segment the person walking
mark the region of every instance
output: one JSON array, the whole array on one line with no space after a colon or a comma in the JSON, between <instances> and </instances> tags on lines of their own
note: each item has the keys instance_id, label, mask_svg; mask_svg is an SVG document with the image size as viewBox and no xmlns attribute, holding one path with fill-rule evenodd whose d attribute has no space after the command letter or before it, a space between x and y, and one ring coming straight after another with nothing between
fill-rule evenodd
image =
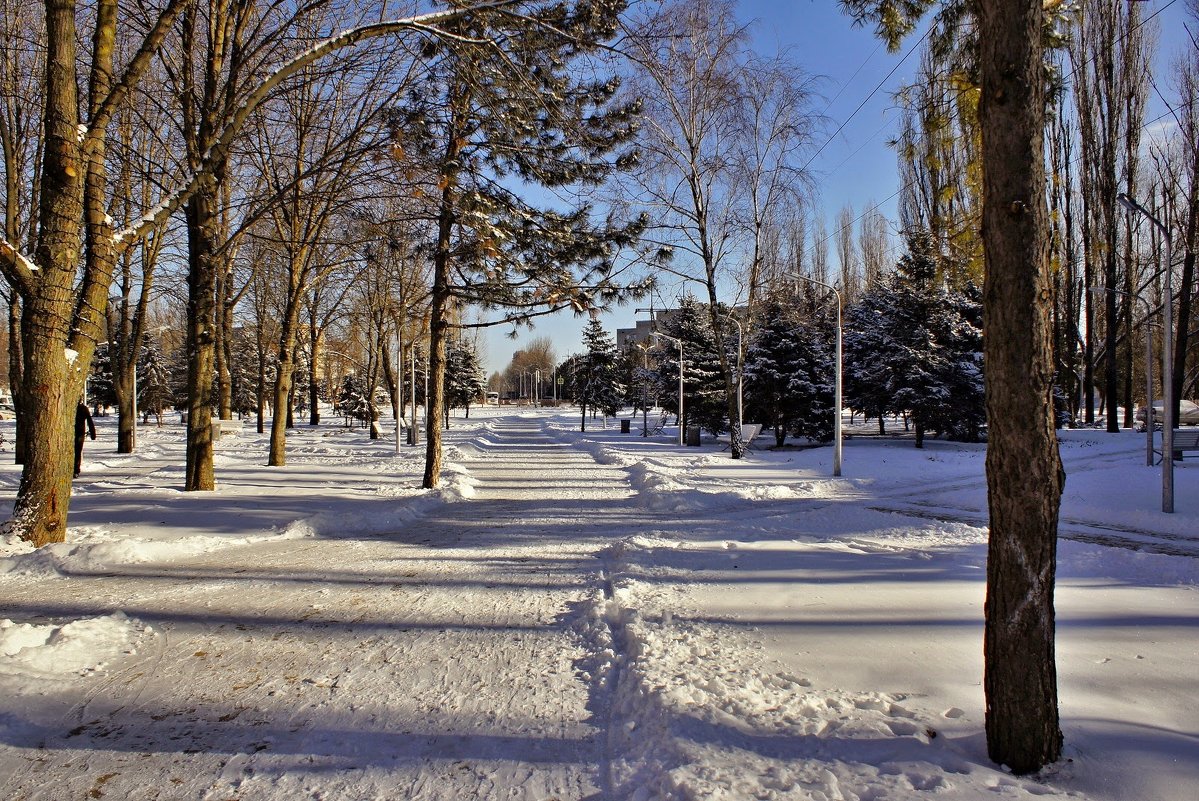
<instances>
[{"instance_id":1,"label":"person walking","mask_svg":"<svg viewBox=\"0 0 1199 801\"><path fill-rule=\"evenodd\" d=\"M74 430L74 444L75 452L74 477L80 476L85 429L93 441L97 438L94 423L89 409L86 404L80 402L77 406Z\"/></svg>"}]
</instances>

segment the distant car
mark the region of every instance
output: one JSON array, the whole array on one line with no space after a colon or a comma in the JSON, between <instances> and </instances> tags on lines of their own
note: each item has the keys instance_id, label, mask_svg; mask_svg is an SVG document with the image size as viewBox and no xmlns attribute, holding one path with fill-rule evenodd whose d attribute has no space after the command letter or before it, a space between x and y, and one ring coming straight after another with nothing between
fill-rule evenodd
<instances>
[{"instance_id":1,"label":"distant car","mask_svg":"<svg viewBox=\"0 0 1199 801\"><path fill-rule=\"evenodd\" d=\"M1190 426L1199 425L1199 405L1191 401L1181 400L1179 404L1179 417L1174 423L1178 426ZM1160 428L1164 417L1164 403L1161 399L1153 401L1153 413L1155 428ZM1143 431L1145 427L1145 408L1140 408L1135 415L1138 422L1138 428Z\"/></svg>"}]
</instances>

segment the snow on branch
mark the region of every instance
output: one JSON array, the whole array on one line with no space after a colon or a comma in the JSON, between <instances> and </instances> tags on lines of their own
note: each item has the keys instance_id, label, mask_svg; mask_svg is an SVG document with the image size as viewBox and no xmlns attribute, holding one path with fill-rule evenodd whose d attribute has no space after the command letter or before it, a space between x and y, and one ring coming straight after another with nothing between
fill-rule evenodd
<instances>
[{"instance_id":1,"label":"snow on branch","mask_svg":"<svg viewBox=\"0 0 1199 801\"><path fill-rule=\"evenodd\" d=\"M425 32L440 36L445 35L436 25L473 13L499 9L519 3L524 0L493 0L468 7L428 13L384 22L368 24L349 29L318 42L271 73L238 107L216 141L204 156L198 169L189 176L181 188L164 199L135 222L114 235L114 247L121 252L160 225L184 204L204 182L212 180L211 169L222 160L247 119L256 108L278 85L310 64L335 51L374 38L409 31Z\"/></svg>"},{"instance_id":2,"label":"snow on branch","mask_svg":"<svg viewBox=\"0 0 1199 801\"><path fill-rule=\"evenodd\" d=\"M0 269L14 287L19 287L30 282L38 268L36 264L17 249L4 236L0 235Z\"/></svg>"}]
</instances>

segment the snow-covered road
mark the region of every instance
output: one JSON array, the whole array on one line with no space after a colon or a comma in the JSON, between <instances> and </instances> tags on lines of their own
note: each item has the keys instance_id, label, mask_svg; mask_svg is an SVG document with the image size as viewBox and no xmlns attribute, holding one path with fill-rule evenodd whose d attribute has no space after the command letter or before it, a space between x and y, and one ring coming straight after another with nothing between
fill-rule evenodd
<instances>
[{"instance_id":1,"label":"snow-covered road","mask_svg":"<svg viewBox=\"0 0 1199 801\"><path fill-rule=\"evenodd\" d=\"M356 536L274 541L216 551L195 559L77 574L55 583L48 599L38 585L8 594L3 605L8 616L54 620L91 618L118 610L150 627L136 659L95 683L69 704L41 710L39 744L7 769L0 796L7 799L123 798L570 799L597 795L606 738L591 718L592 687L575 673L585 654L572 626L577 610L601 580L596 554L614 532L631 523L623 502L631 492L621 470L597 466L590 456L547 438L539 425L516 421L499 425L494 441L481 444L471 463L478 496L470 503L447 504L406 530L367 538Z\"/></svg>"},{"instance_id":2,"label":"snow-covered road","mask_svg":"<svg viewBox=\"0 0 1199 801\"><path fill-rule=\"evenodd\" d=\"M18 801L101 798L218 801L489 799L868 801L1067 798L1095 801L1190 801L1199 790L1199 710L1192 689L1199 644L1199 561L1194 557L1199 471L1178 467L1179 514L1153 512L1155 478L1138 465L1141 439L1070 432L1062 448L1069 475L1058 575L1058 665L1067 758L1036 777L1014 777L988 761L982 729L981 650L986 541L981 447L932 441L923 452L893 441L850 441L845 478L828 478L828 449L776 451L733 462L714 443L679 450L670 434L644 438L592 420L581 434L576 413L491 408L452 424L441 491L417 490L422 454L335 424L292 431L286 468L263 467L266 438L251 431L219 442L217 493L180 493L182 428L148 429L133 457L90 450L75 490L68 542L30 553L8 539L0 556L0 799ZM12 493L17 471L0 465L0 490Z\"/></svg>"}]
</instances>

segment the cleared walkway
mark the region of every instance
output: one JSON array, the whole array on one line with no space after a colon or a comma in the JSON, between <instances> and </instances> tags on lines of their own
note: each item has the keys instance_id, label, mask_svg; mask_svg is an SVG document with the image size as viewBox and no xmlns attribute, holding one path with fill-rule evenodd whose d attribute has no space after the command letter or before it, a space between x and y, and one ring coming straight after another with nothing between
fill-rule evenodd
<instances>
[{"instance_id":1,"label":"cleared walkway","mask_svg":"<svg viewBox=\"0 0 1199 801\"><path fill-rule=\"evenodd\" d=\"M137 566L53 581L52 596L25 594L4 598L2 617L52 620L79 619L120 610L158 632L136 662L89 685L82 698L50 692L40 719L1 729L22 754L0 782L0 797L8 799L120 798L125 799L562 799L603 798L605 732L580 665L587 657L571 626L578 609L600 580L595 555L617 530L638 525L623 503L632 494L620 470L599 466L585 453L557 444L536 422L504 421L469 460L478 498L445 507L400 531L369 538L351 536L274 542L213 552L193 561Z\"/></svg>"}]
</instances>

